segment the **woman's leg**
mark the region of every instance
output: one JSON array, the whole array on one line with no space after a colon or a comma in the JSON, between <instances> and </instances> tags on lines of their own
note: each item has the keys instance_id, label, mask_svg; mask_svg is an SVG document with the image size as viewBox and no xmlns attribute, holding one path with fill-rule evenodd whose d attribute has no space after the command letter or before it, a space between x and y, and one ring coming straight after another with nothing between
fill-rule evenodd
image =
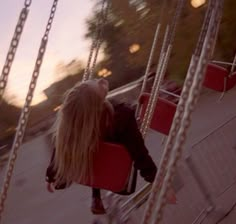
<instances>
[{"instance_id":1,"label":"woman's leg","mask_svg":"<svg viewBox=\"0 0 236 224\"><path fill-rule=\"evenodd\" d=\"M105 214L106 212L104 208L103 203L101 197L100 189L96 188L92 188L92 201L91 210L93 214Z\"/></svg>"},{"instance_id":2,"label":"woman's leg","mask_svg":"<svg viewBox=\"0 0 236 224\"><path fill-rule=\"evenodd\" d=\"M96 188L92 188L92 197L95 198L101 198L100 189Z\"/></svg>"}]
</instances>

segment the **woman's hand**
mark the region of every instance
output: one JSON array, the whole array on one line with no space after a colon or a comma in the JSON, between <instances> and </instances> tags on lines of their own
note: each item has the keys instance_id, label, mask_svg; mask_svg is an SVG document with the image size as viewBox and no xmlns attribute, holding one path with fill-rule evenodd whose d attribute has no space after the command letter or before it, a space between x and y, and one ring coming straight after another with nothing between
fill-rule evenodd
<instances>
[{"instance_id":1,"label":"woman's hand","mask_svg":"<svg viewBox=\"0 0 236 224\"><path fill-rule=\"evenodd\" d=\"M169 204L177 204L177 201L176 194L173 188L171 186L167 191L167 196L166 197L168 205Z\"/></svg>"},{"instance_id":2,"label":"woman's hand","mask_svg":"<svg viewBox=\"0 0 236 224\"><path fill-rule=\"evenodd\" d=\"M53 193L55 191L55 187L53 183L51 183L47 182L47 188L48 192Z\"/></svg>"}]
</instances>

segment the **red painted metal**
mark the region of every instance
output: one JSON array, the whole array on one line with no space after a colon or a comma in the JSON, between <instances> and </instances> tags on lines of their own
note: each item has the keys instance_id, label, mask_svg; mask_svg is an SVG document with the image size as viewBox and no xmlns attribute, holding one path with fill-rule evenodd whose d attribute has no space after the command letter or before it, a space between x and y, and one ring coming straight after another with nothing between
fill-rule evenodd
<instances>
[{"instance_id":1,"label":"red painted metal","mask_svg":"<svg viewBox=\"0 0 236 224\"><path fill-rule=\"evenodd\" d=\"M132 166L132 160L127 150L124 146L116 144L106 143L108 142L104 142L100 144L99 149L95 152L94 156L93 167L93 180L88 180L84 182L78 183L96 188L109 190L115 192L119 192L124 190L129 179L130 174Z\"/></svg>"},{"instance_id":2,"label":"red painted metal","mask_svg":"<svg viewBox=\"0 0 236 224\"><path fill-rule=\"evenodd\" d=\"M157 103L155 107L153 117L151 121L150 128L151 128L163 134L168 135L171 127L172 123L176 110L177 105L174 103L167 100L163 98L159 97L157 101ZM142 106L140 118L143 119L148 103L150 96L150 94L148 93L143 93L140 98L139 101L141 106Z\"/></svg>"},{"instance_id":3,"label":"red painted metal","mask_svg":"<svg viewBox=\"0 0 236 224\"><path fill-rule=\"evenodd\" d=\"M208 64L203 85L208 88L212 89L216 91L222 92L227 91L234 87L236 84L236 75L234 75L230 76L228 70L220 66L213 64Z\"/></svg>"}]
</instances>

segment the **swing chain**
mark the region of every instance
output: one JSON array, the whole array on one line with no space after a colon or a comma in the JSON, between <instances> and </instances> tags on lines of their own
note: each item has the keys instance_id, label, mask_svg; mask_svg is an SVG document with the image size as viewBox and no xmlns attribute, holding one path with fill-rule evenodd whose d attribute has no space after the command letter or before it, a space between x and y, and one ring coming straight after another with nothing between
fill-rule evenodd
<instances>
[{"instance_id":1,"label":"swing chain","mask_svg":"<svg viewBox=\"0 0 236 224\"><path fill-rule=\"evenodd\" d=\"M47 24L45 33L43 39L46 40L48 39L48 35L51 29L52 24L54 16L55 16L55 14L57 6L58 0L54 0L51 10L50 16L48 20L48 23Z\"/></svg>"},{"instance_id":2,"label":"swing chain","mask_svg":"<svg viewBox=\"0 0 236 224\"><path fill-rule=\"evenodd\" d=\"M200 64L198 68L196 68L196 57L193 58L195 62L191 64L188 77L188 81L186 82L186 86L188 90L189 96L183 93L183 96L180 103L182 108L178 107L177 112L177 116L176 117L180 118L180 114L183 109L184 105L184 101L188 101L186 107L185 114L182 121L183 125L179 126L180 130L178 134L178 140L176 144L174 145L173 156L171 156L171 159L167 169L167 173L160 194L160 199L164 198L165 200L166 196L167 190L171 183L174 173L174 169L176 168L177 162L180 157L186 137L188 128L190 124L191 120L191 115L195 106L200 93L201 88L204 75L207 63L209 61L211 52L210 50L214 43L214 39L216 32L216 26L219 21L217 21L218 16L221 8L219 8L215 15L213 23L209 31L209 38L207 42L205 42L205 46L204 51L202 54L202 59L200 60ZM156 224L160 222L162 217L162 211L166 202L162 200L158 200L158 204L156 210L153 214L157 214L156 218L154 223ZM173 147L173 140L166 144L170 151ZM176 130L171 131L171 137L173 136L175 137L178 130L174 129ZM193 86L191 83L190 78L194 76L194 72L196 74L194 79ZM174 119L174 123L181 121L178 119ZM155 190L156 194L158 192L157 185ZM178 126L174 124L175 128ZM158 177L162 175L158 174ZM151 213L148 214L151 215Z\"/></svg>"},{"instance_id":3,"label":"swing chain","mask_svg":"<svg viewBox=\"0 0 236 224\"><path fill-rule=\"evenodd\" d=\"M145 90L148 79L148 75L150 70L153 58L155 51L158 38L161 25L159 24L161 23L158 23L156 28L156 32L155 32L152 45L148 61L144 76L143 81L143 82L140 93L142 94ZM138 115L139 111L139 109L138 107L136 114Z\"/></svg>"},{"instance_id":4,"label":"swing chain","mask_svg":"<svg viewBox=\"0 0 236 224\"><path fill-rule=\"evenodd\" d=\"M84 71L83 78L82 77L82 82L86 81L87 79L88 81L89 75L89 70L92 59L93 54L94 50L96 47L96 42L95 37L92 42L92 45L91 46L89 55L86 67Z\"/></svg>"},{"instance_id":5,"label":"swing chain","mask_svg":"<svg viewBox=\"0 0 236 224\"><path fill-rule=\"evenodd\" d=\"M145 91L146 85L148 79L148 75L151 67L151 65L153 58L155 52L154 52L156 47L157 41L158 38L161 25L161 22L163 17L164 9L166 6L166 1L163 1L161 8L161 12L159 17L158 20L159 21L157 25L156 31L154 37L151 50L149 56L148 62L146 68L143 80L143 83L141 88L140 95ZM140 105L138 105L138 107L136 111L136 115L138 115L140 111ZM162 48L163 46L163 45L165 41L163 41Z\"/></svg>"},{"instance_id":6,"label":"swing chain","mask_svg":"<svg viewBox=\"0 0 236 224\"><path fill-rule=\"evenodd\" d=\"M181 13L182 13L185 1L186 0L179 0L176 7L174 17L172 20L172 22L170 26L170 31L171 31L168 36L167 39L166 50L166 52L169 45L173 45L174 39L176 34L176 30L180 19Z\"/></svg>"},{"instance_id":7,"label":"swing chain","mask_svg":"<svg viewBox=\"0 0 236 224\"><path fill-rule=\"evenodd\" d=\"M183 150L183 146L185 142L187 135L187 130L190 125L191 121L191 116L192 114L200 94L200 92L202 85L203 78L205 73L206 67L211 55L211 51L210 50L214 43L214 36L215 38L217 24L215 22L214 25L215 26L211 31L209 39L207 44L206 45L205 52L203 52L203 57L201 61L199 62L201 63L199 67L200 67L196 72L196 77L190 91L190 96L188 100L186 110L186 114L184 117L180 130L178 134L178 141L177 141L175 146L174 147L173 154L171 158L170 162L168 165L168 171L166 175L163 187L160 194L160 199L163 198L161 197L166 198L167 190L171 183L177 163ZM166 200L160 200L158 203L157 209L156 210L157 212L155 224L157 224L161 221Z\"/></svg>"},{"instance_id":8,"label":"swing chain","mask_svg":"<svg viewBox=\"0 0 236 224\"><path fill-rule=\"evenodd\" d=\"M143 224L145 224L149 223L155 203L160 186L161 187L159 183L164 175L165 175L167 163L168 163L168 159L170 156L174 141L178 131L179 130L183 112L185 111L185 103L187 100L188 96L190 93L190 88L192 84L195 71L196 71L198 61L198 57L194 56L193 55L190 65L189 69L181 96L174 119L173 120L173 124L170 131L170 135L169 135L163 155L161 160L160 165L156 179L153 185L154 186L151 192L146 210L143 221ZM202 39L203 32L202 34L201 32L200 39Z\"/></svg>"},{"instance_id":9,"label":"swing chain","mask_svg":"<svg viewBox=\"0 0 236 224\"><path fill-rule=\"evenodd\" d=\"M148 103L147 108L144 115L142 125L141 123L140 133L141 131L143 137L145 137L147 133L148 128L150 125L154 110L156 104L159 96L159 92L164 75L165 75L169 60L171 51L172 49L172 45L174 38L178 22L183 8L184 0L179 0L178 4L175 11L176 11L173 21L171 25L171 32L170 30L168 25L167 25L160 54L158 63L156 71L156 75L154 81L152 89ZM152 58L152 55L150 55L150 57L148 62L149 64ZM159 24L155 35L157 36ZM155 42L156 41L154 37L154 41L153 46ZM145 77L147 73L147 71L146 70ZM152 54L152 49L150 54ZM147 67L149 66L148 64ZM142 89L143 91L143 86Z\"/></svg>"},{"instance_id":10,"label":"swing chain","mask_svg":"<svg viewBox=\"0 0 236 224\"><path fill-rule=\"evenodd\" d=\"M33 0L25 0L25 4L24 2L25 7L29 7L31 5L32 1Z\"/></svg>"},{"instance_id":11,"label":"swing chain","mask_svg":"<svg viewBox=\"0 0 236 224\"><path fill-rule=\"evenodd\" d=\"M94 71L96 64L98 55L103 39L103 35L107 20L108 16L109 8L109 3L108 1L105 9L105 13L103 9L102 11L101 20L101 24L98 26L101 27L99 31L96 45L96 50L92 66L90 72L89 79L92 79L94 76ZM103 8L105 7L104 5ZM105 2L104 3L105 5Z\"/></svg>"},{"instance_id":12,"label":"swing chain","mask_svg":"<svg viewBox=\"0 0 236 224\"><path fill-rule=\"evenodd\" d=\"M22 142L24 135L29 115L30 111L30 105L33 98L33 96L42 63L43 59L46 49L48 39L48 35L50 30L53 19L55 13L56 7L58 0L54 0L50 15L50 18L46 27L46 30L41 42L37 58L33 72L31 81L29 87L24 106L22 109L21 115L18 124L16 131L16 133L11 151L11 153L8 164L3 186L1 193L0 202L0 220L1 222L2 215L4 208L5 200L6 200L9 187L14 168L15 162L17 158L17 152Z\"/></svg>"},{"instance_id":13,"label":"swing chain","mask_svg":"<svg viewBox=\"0 0 236 224\"><path fill-rule=\"evenodd\" d=\"M104 17L101 17L98 21L96 25L96 29L95 34L92 39L92 43L91 45L89 54L87 64L85 68L82 80L82 82L87 80L89 79L90 71L91 62L93 57L94 51L98 46L98 42L100 33L100 19ZM103 15L103 13L105 5L106 0L103 0L101 10L101 15Z\"/></svg>"},{"instance_id":14,"label":"swing chain","mask_svg":"<svg viewBox=\"0 0 236 224\"><path fill-rule=\"evenodd\" d=\"M154 107L153 103L154 104L157 98L158 90L160 87L162 80L163 76L162 69L165 58L165 53L166 43L169 32L169 26L167 26L166 29L163 41L163 43L161 51L159 58L158 65L156 71L156 73L150 96L150 98L148 102L147 108L145 112L140 130L144 138L146 136L147 130L150 124L153 113L152 111Z\"/></svg>"},{"instance_id":15,"label":"swing chain","mask_svg":"<svg viewBox=\"0 0 236 224\"><path fill-rule=\"evenodd\" d=\"M19 16L17 24L15 28L14 34L12 39L10 45L5 61L5 63L3 67L0 79L0 102L2 98L7 84L8 78L11 68L17 49L26 20L29 12L29 8L31 4L31 1L25 1L24 6L21 11Z\"/></svg>"},{"instance_id":16,"label":"swing chain","mask_svg":"<svg viewBox=\"0 0 236 224\"><path fill-rule=\"evenodd\" d=\"M172 45L169 45L167 49L167 53L166 51L163 58L163 63L161 67L160 76L160 77L157 84L154 94L154 96L152 100L150 111L148 115L147 122L145 129L145 133L146 133L149 126L150 126L151 120L153 116L155 107L155 105L157 105L158 98L159 98L161 83L163 82L164 76L166 72L170 56L172 48ZM157 115L158 117L158 114Z\"/></svg>"},{"instance_id":17,"label":"swing chain","mask_svg":"<svg viewBox=\"0 0 236 224\"><path fill-rule=\"evenodd\" d=\"M166 30L164 37L163 43L160 55L158 66L156 73L156 77L158 77L157 79L155 78L152 91L150 97L147 108L144 115L143 122L141 129L145 137L148 128L150 125L154 110L154 104L155 106L159 95L159 91L162 81L164 78L167 68L171 51L172 50L172 46L174 39L176 31L177 26L183 9L184 4L185 0L179 0L177 4L174 17L170 27L170 29L167 25Z\"/></svg>"},{"instance_id":18,"label":"swing chain","mask_svg":"<svg viewBox=\"0 0 236 224\"><path fill-rule=\"evenodd\" d=\"M197 46L195 50L195 55L199 57L201 53L202 48L204 41L204 37L205 39L206 35L209 25L211 17L212 12L214 7L214 0L210 0L208 4L209 4L209 5L207 9L206 16L205 16L203 25L201 29L200 37L198 41Z\"/></svg>"}]
</instances>

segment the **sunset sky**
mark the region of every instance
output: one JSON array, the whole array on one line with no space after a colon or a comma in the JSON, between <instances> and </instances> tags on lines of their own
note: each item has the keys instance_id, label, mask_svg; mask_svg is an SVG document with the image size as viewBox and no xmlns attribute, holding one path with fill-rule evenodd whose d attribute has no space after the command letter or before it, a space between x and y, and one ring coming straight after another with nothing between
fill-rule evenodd
<instances>
[{"instance_id":1,"label":"sunset sky","mask_svg":"<svg viewBox=\"0 0 236 224\"><path fill-rule=\"evenodd\" d=\"M94 0L60 0L58 4L56 13L51 31L49 35L49 40L48 45L41 71L34 97L33 104L36 104L44 99L43 90L56 80L61 79L55 72L55 66L60 62L68 63L75 58L86 61L90 44L90 42L84 40L84 35L86 30L85 19L91 14ZM24 29L11 71L5 95L9 99L13 97L12 103L19 105L22 105L25 99L38 51L41 39L44 33L50 11L53 1L45 0L40 0L36 1L32 1L29 14ZM24 4L24 0L10 0L5 2L0 8L0 31L1 35L0 44L0 69L2 69L13 33L21 10Z\"/></svg>"}]
</instances>

